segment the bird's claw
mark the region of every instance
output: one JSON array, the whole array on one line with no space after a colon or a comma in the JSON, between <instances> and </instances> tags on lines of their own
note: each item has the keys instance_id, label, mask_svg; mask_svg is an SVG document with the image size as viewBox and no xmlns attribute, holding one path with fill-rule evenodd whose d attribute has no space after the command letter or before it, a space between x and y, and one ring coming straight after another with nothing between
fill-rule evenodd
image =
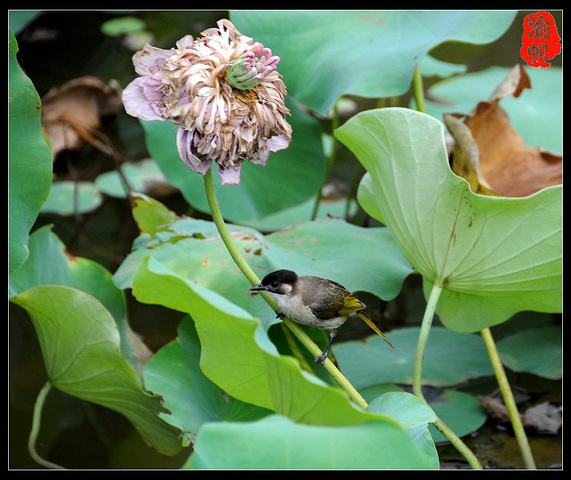
<instances>
[{"instance_id":1,"label":"bird's claw","mask_svg":"<svg viewBox=\"0 0 571 480\"><path fill-rule=\"evenodd\" d=\"M324 353L314 359L315 363L319 365L319 366L323 366L324 362L327 357L327 355L328 354Z\"/></svg>"}]
</instances>

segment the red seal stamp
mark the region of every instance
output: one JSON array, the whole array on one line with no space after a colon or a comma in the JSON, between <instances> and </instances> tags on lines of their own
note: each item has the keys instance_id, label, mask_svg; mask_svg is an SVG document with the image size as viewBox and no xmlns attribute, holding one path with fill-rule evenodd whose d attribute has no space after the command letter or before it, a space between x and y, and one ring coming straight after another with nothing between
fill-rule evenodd
<instances>
[{"instance_id":1,"label":"red seal stamp","mask_svg":"<svg viewBox=\"0 0 571 480\"><path fill-rule=\"evenodd\" d=\"M556 24L554 18L550 13L543 11L525 16L523 24L522 45L520 50L520 54L522 58L529 66L547 68L551 66L549 61L561 53L562 47L560 43L561 39L558 33Z\"/></svg>"}]
</instances>

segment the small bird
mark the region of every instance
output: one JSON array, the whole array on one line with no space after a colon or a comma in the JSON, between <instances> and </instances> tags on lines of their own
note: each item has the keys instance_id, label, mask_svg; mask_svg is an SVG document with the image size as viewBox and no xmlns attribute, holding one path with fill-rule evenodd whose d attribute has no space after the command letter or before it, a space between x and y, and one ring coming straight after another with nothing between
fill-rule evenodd
<instances>
[{"instance_id":1,"label":"small bird","mask_svg":"<svg viewBox=\"0 0 571 480\"><path fill-rule=\"evenodd\" d=\"M331 280L313 276L298 276L294 271L282 269L270 273L264 277L261 283L253 286L249 291L254 293L263 291L276 301L279 310L278 319L286 316L294 322L329 331L330 337L329 342L325 350L321 355L314 359L317 364L321 366L327 357L338 328L347 320L349 316L355 314L360 318L392 347L393 345L364 312L366 305L358 299L340 284Z\"/></svg>"}]
</instances>

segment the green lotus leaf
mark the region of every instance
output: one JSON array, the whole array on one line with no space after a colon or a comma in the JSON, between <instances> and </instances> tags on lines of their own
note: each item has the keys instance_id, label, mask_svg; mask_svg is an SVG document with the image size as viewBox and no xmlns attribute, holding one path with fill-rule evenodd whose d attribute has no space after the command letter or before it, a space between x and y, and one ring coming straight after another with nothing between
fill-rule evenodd
<instances>
[{"instance_id":1,"label":"green lotus leaf","mask_svg":"<svg viewBox=\"0 0 571 480\"><path fill-rule=\"evenodd\" d=\"M150 195L163 196L174 193L176 190L174 186L169 184L154 160L150 159L145 159L135 163L124 163L122 166L122 173L126 179L130 188L137 192L145 193ZM100 191L110 196L120 198L125 198L127 194L125 186L117 170L101 173L95 180L95 184Z\"/></svg>"},{"instance_id":2,"label":"green lotus leaf","mask_svg":"<svg viewBox=\"0 0 571 480\"><path fill-rule=\"evenodd\" d=\"M41 101L31 81L23 72L16 57L18 46L13 33L9 30L9 146L9 173L8 177L9 187L9 272L15 271L28 257L28 235L49 192L52 179L52 156L50 148L42 135L41 122Z\"/></svg>"},{"instance_id":3,"label":"green lotus leaf","mask_svg":"<svg viewBox=\"0 0 571 480\"><path fill-rule=\"evenodd\" d=\"M138 374L125 360L120 352L120 338L118 329L111 315L100 302L90 295L74 288L58 285L37 285L10 299L16 304L21 306L29 313L37 333L49 380L54 387L68 394L103 406L123 414L135 426L147 443L153 445L160 453L175 455L181 449L180 431L169 425L160 418L159 414L166 411L161 405L161 399L144 391Z\"/></svg>"},{"instance_id":4,"label":"green lotus leaf","mask_svg":"<svg viewBox=\"0 0 571 480\"><path fill-rule=\"evenodd\" d=\"M400 10L378 11L302 11L294 10L256 11L240 10L231 12L231 19L240 32L269 47L281 60L278 67L290 94L298 101L324 116L342 94L351 94L367 97L386 97L403 94L408 90L416 65L429 50L445 41L458 41L477 44L489 43L500 37L513 21L516 11L406 11Z\"/></svg>"},{"instance_id":5,"label":"green lotus leaf","mask_svg":"<svg viewBox=\"0 0 571 480\"><path fill-rule=\"evenodd\" d=\"M483 426L487 418L487 414L480 404L476 397L467 393L461 391L450 389L445 389L440 395L430 400L430 406L439 418L460 437L468 435ZM446 442L449 440L433 425L429 425L429 429L433 438L434 442Z\"/></svg>"},{"instance_id":6,"label":"green lotus leaf","mask_svg":"<svg viewBox=\"0 0 571 480\"><path fill-rule=\"evenodd\" d=\"M234 241L251 266L261 278L271 271L286 267L302 275L317 275L340 282L352 291L367 291L385 300L394 299L401 290L402 282L413 271L386 228L361 228L341 220L328 219L308 222L267 235L246 227L230 226ZM158 202L140 195L135 198L134 214L143 233L135 242L133 251L114 274L114 281L120 289L131 287L134 273L144 258L149 255L158 260L172 271L199 285L213 290L250 313L262 319L266 328L277 322L275 315L259 297L252 297L247 294L251 286L233 262L213 223L197 219L176 217ZM355 268L346 268L349 261Z\"/></svg>"},{"instance_id":7,"label":"green lotus leaf","mask_svg":"<svg viewBox=\"0 0 571 480\"><path fill-rule=\"evenodd\" d=\"M152 257L146 257L141 263L133 278L133 295L143 303L159 304L190 314L195 324L201 346L200 369L213 382L234 398L261 407L272 410L293 420L311 424L330 425L348 425L377 420L397 424L392 419L360 410L352 404L341 389L326 384L317 378L302 372L297 361L290 356L280 356L259 320L213 291L180 276Z\"/></svg>"},{"instance_id":8,"label":"green lotus leaf","mask_svg":"<svg viewBox=\"0 0 571 480\"><path fill-rule=\"evenodd\" d=\"M439 460L435 445L429 430L429 424L436 421L436 416L433 410L422 401L412 394L404 392L387 392L371 401L367 409L371 411L388 415L399 420L405 427L409 435L421 448L429 458L433 459L434 464L433 468L439 468Z\"/></svg>"},{"instance_id":9,"label":"green lotus leaf","mask_svg":"<svg viewBox=\"0 0 571 480\"><path fill-rule=\"evenodd\" d=\"M515 198L483 196L472 193L465 180L455 175L449 168L442 123L430 116L399 107L361 112L336 130L337 137L352 150L368 172L359 191L359 200L364 209L387 225L400 249L416 270L423 276L426 296L434 283L443 287L436 311L446 327L456 331L472 332L503 322L519 311L560 312L562 307L562 186L546 188L529 197Z\"/></svg>"},{"instance_id":10,"label":"green lotus leaf","mask_svg":"<svg viewBox=\"0 0 571 480\"><path fill-rule=\"evenodd\" d=\"M336 346L335 355L341 369L354 386L360 390L383 384L411 384L415 357L419 334L419 327L397 329L391 332L390 339L398 348L388 350L380 337L372 336L363 341L348 341L340 343ZM470 335L457 333L441 327L432 327L423 362L423 383L436 386L452 386L474 378L494 375L489 361L484 344L480 335ZM455 358L455 369L449 368L450 358Z\"/></svg>"},{"instance_id":11,"label":"green lotus leaf","mask_svg":"<svg viewBox=\"0 0 571 480\"><path fill-rule=\"evenodd\" d=\"M29 256L19 269L11 274L9 278L9 296L13 297L37 285L64 285L78 289L94 297L101 302L114 319L121 336L121 351L126 360L138 371L142 370L141 360L149 355L148 349L130 328L127 318L126 305L124 293L114 285L111 274L99 264L91 260L79 257L73 257L66 252L65 246L48 225L38 229L29 237Z\"/></svg>"},{"instance_id":12,"label":"green lotus leaf","mask_svg":"<svg viewBox=\"0 0 571 480\"><path fill-rule=\"evenodd\" d=\"M195 450L185 467L196 469L435 469L434 459L425 454L407 435L401 428L382 422L370 422L358 425L339 427L299 425L286 418L275 415L256 422L246 423L236 422L232 423L224 422L208 424L200 431L195 444Z\"/></svg>"},{"instance_id":13,"label":"green lotus leaf","mask_svg":"<svg viewBox=\"0 0 571 480\"><path fill-rule=\"evenodd\" d=\"M257 420L271 413L271 411L232 398L219 387L210 381L200 370L201 347L193 320L186 316L178 330L177 338L160 349L147 363L144 375L146 388L153 392L159 392L164 401L164 406L169 409L170 414L161 414L163 419L188 434L195 434L204 423L215 421L248 421Z\"/></svg>"},{"instance_id":14,"label":"green lotus leaf","mask_svg":"<svg viewBox=\"0 0 571 480\"><path fill-rule=\"evenodd\" d=\"M41 209L41 213L50 213L62 215L71 215L79 213L86 213L95 210L102 204L103 198L96 185L91 182L58 181L53 183L49 194Z\"/></svg>"},{"instance_id":15,"label":"green lotus leaf","mask_svg":"<svg viewBox=\"0 0 571 480\"><path fill-rule=\"evenodd\" d=\"M560 326L548 326L521 331L506 337L498 341L497 345L502 361L507 367L516 372L527 372L550 379L557 380L562 378L562 331Z\"/></svg>"}]
</instances>

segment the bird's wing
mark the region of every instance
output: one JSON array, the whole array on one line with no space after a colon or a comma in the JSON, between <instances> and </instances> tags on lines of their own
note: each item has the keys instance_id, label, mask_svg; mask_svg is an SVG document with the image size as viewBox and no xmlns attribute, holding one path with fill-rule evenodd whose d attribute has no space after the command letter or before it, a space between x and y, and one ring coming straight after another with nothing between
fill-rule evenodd
<instances>
[{"instance_id":1,"label":"bird's wing","mask_svg":"<svg viewBox=\"0 0 571 480\"><path fill-rule=\"evenodd\" d=\"M364 308L364 304L360 301L341 285L332 281L324 281L316 277L315 282L315 287L311 293L312 301L309 306L313 314L318 318L326 320L332 318L347 316Z\"/></svg>"},{"instance_id":2,"label":"bird's wing","mask_svg":"<svg viewBox=\"0 0 571 480\"><path fill-rule=\"evenodd\" d=\"M346 316L364 309L364 304L358 299L349 292L345 292L344 291L345 295L340 295L339 298L343 302L341 307L338 312L338 316Z\"/></svg>"}]
</instances>

